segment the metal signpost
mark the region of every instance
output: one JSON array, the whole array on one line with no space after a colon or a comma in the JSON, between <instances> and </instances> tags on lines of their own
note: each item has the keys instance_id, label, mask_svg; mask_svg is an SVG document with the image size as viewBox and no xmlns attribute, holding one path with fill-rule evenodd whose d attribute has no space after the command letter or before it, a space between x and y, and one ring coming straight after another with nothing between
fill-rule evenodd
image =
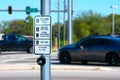
<instances>
[{"instance_id":1,"label":"metal signpost","mask_svg":"<svg viewBox=\"0 0 120 80\"><path fill-rule=\"evenodd\" d=\"M50 62L51 46L51 34L52 36L51 31L51 24L50 9L50 0L41 0L41 14L40 16L36 16L34 20L34 53L37 55L41 55L41 57L37 59L37 63L41 66L41 71L40 69L41 73L41 80L51 80L51 73Z\"/></svg>"}]
</instances>

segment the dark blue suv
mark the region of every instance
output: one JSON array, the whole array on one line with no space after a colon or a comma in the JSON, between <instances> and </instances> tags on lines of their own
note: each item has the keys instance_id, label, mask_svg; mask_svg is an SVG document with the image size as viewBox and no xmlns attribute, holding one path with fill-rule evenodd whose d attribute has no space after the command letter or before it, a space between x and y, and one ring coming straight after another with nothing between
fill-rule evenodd
<instances>
[{"instance_id":1,"label":"dark blue suv","mask_svg":"<svg viewBox=\"0 0 120 80\"><path fill-rule=\"evenodd\" d=\"M110 65L119 65L120 61L120 37L118 36L89 36L81 39L76 43L71 45L67 45L63 47L60 49L59 50L59 59L60 63L67 64L71 63L73 61L80 61L85 64L88 62L106 62Z\"/></svg>"}]
</instances>

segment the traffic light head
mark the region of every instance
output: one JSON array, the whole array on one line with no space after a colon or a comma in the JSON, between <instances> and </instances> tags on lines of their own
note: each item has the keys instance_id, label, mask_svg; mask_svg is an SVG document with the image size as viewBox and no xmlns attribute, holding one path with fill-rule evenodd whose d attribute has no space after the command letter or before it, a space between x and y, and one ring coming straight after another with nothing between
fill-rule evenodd
<instances>
[{"instance_id":1,"label":"traffic light head","mask_svg":"<svg viewBox=\"0 0 120 80\"><path fill-rule=\"evenodd\" d=\"M12 6L8 6L8 13L11 14L12 14Z\"/></svg>"},{"instance_id":2,"label":"traffic light head","mask_svg":"<svg viewBox=\"0 0 120 80\"><path fill-rule=\"evenodd\" d=\"M26 9L26 14L28 14L29 16L30 12L30 6L27 6Z\"/></svg>"}]
</instances>

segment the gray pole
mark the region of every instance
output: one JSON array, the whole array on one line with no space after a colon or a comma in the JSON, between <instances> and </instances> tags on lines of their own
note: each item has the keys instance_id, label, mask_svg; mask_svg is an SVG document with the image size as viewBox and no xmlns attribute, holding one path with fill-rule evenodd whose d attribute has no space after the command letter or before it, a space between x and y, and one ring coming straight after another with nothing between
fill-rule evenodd
<instances>
[{"instance_id":1,"label":"gray pole","mask_svg":"<svg viewBox=\"0 0 120 80\"><path fill-rule=\"evenodd\" d=\"M59 13L60 7L60 0L58 0L58 50L60 47L60 19L59 21L60 17L60 11Z\"/></svg>"},{"instance_id":2,"label":"gray pole","mask_svg":"<svg viewBox=\"0 0 120 80\"><path fill-rule=\"evenodd\" d=\"M43 16L50 15L50 2L52 1L48 0L41 0L41 15Z\"/></svg>"},{"instance_id":3,"label":"gray pole","mask_svg":"<svg viewBox=\"0 0 120 80\"><path fill-rule=\"evenodd\" d=\"M41 55L46 61L46 63L45 64L41 66L41 80L51 80L51 72L50 59L50 55ZM50 15L50 0L41 0L41 15L43 16Z\"/></svg>"},{"instance_id":4,"label":"gray pole","mask_svg":"<svg viewBox=\"0 0 120 80\"><path fill-rule=\"evenodd\" d=\"M66 27L65 18L66 6L66 0L64 0L64 12L63 17L64 15L64 19L63 23L64 21L64 27L63 34L64 46L65 44L65 30L66 32L65 28L66 29L65 25Z\"/></svg>"},{"instance_id":5,"label":"gray pole","mask_svg":"<svg viewBox=\"0 0 120 80\"><path fill-rule=\"evenodd\" d=\"M112 33L114 36L115 31L114 33L114 9L111 10L113 10L112 19Z\"/></svg>"},{"instance_id":6,"label":"gray pole","mask_svg":"<svg viewBox=\"0 0 120 80\"><path fill-rule=\"evenodd\" d=\"M114 26L115 28L115 23L114 19L116 18L114 16L115 10L113 10L117 8L118 7L113 5L111 6L112 10L112 35L116 34L115 33L115 29Z\"/></svg>"},{"instance_id":7,"label":"gray pole","mask_svg":"<svg viewBox=\"0 0 120 80\"><path fill-rule=\"evenodd\" d=\"M72 44L72 0L68 0L68 21L69 19L68 24L69 30L68 30L69 42L68 40L69 44Z\"/></svg>"}]
</instances>

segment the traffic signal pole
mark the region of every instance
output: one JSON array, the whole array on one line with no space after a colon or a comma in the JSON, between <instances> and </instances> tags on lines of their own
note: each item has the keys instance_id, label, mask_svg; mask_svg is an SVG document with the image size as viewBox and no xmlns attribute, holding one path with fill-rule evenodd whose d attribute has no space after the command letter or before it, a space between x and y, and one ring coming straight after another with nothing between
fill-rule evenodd
<instances>
[{"instance_id":1,"label":"traffic signal pole","mask_svg":"<svg viewBox=\"0 0 120 80\"><path fill-rule=\"evenodd\" d=\"M69 44L72 44L72 32L73 34L72 29L72 2L73 4L72 0L68 0L68 26L69 26L68 30L69 42L68 40Z\"/></svg>"},{"instance_id":2,"label":"traffic signal pole","mask_svg":"<svg viewBox=\"0 0 120 80\"><path fill-rule=\"evenodd\" d=\"M46 63L45 61L45 64L41 65L41 71L40 69L41 73L40 72L41 75L41 79L39 80L51 80L51 68L50 64L51 66L50 61L50 55L41 55L41 58L45 59ZM43 63L43 62L42 61L42 63Z\"/></svg>"},{"instance_id":3,"label":"traffic signal pole","mask_svg":"<svg viewBox=\"0 0 120 80\"><path fill-rule=\"evenodd\" d=\"M46 60L44 61L46 61L44 65L41 65L41 80L51 80L51 68L50 64L51 66L50 61L50 55L42 55L40 56ZM40 1L41 5L41 13L39 13L43 16L49 16L50 14L50 2L52 1L48 0L40 0L41 2Z\"/></svg>"}]
</instances>

